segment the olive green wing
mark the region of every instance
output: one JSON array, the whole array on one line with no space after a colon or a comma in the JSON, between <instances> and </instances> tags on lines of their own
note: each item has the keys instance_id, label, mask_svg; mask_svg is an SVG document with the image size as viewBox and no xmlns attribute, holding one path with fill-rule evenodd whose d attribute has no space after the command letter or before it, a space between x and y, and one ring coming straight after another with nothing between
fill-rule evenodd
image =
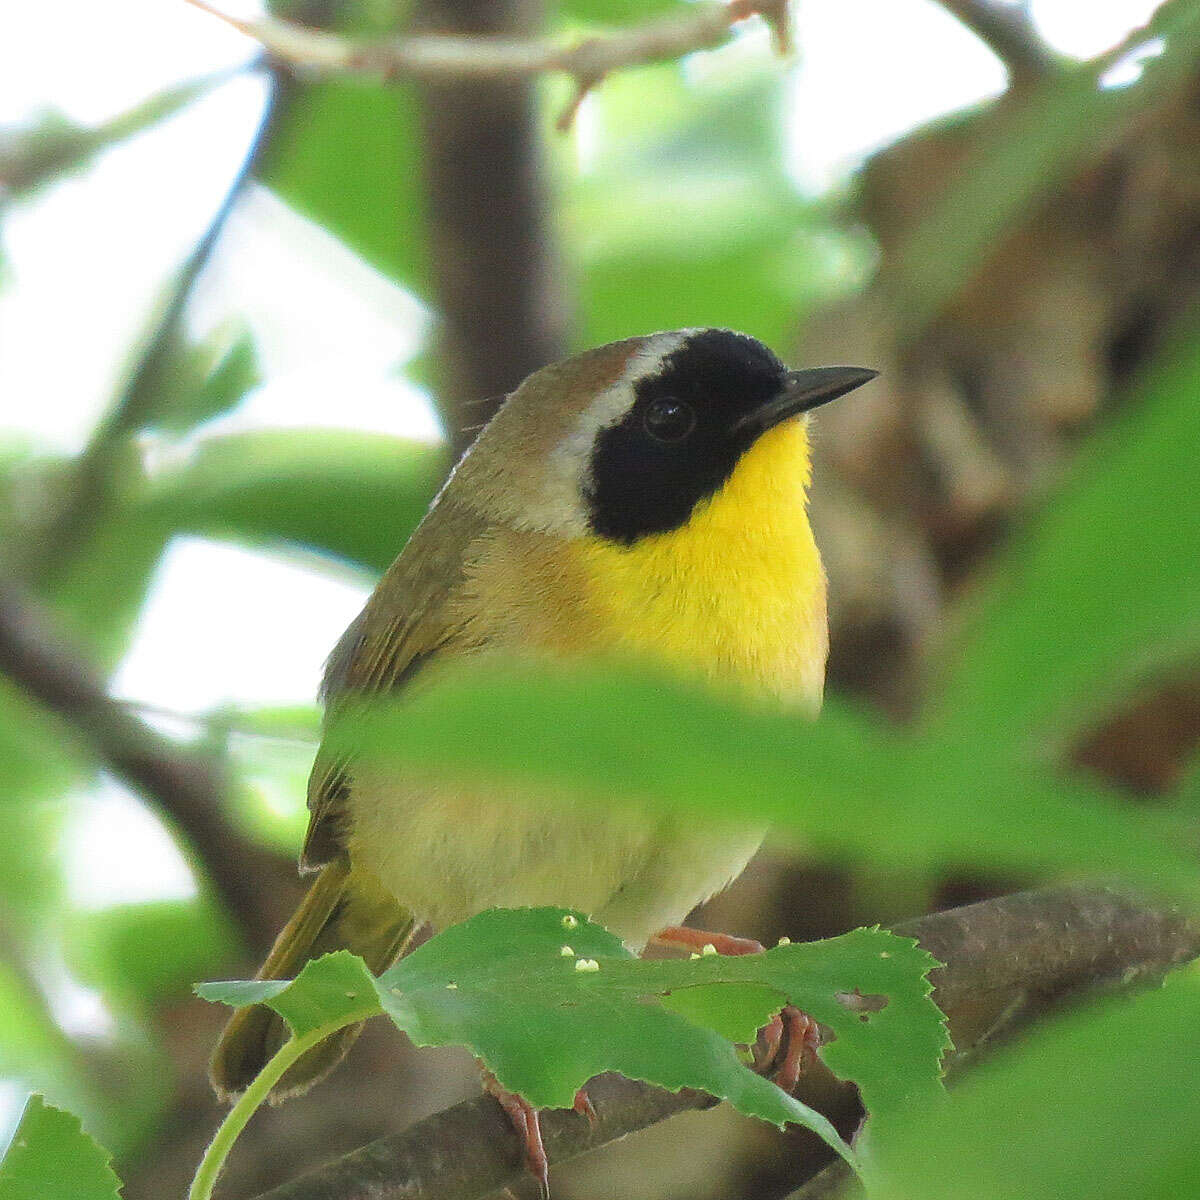
<instances>
[{"instance_id":1,"label":"olive green wing","mask_svg":"<svg viewBox=\"0 0 1200 1200\"><path fill-rule=\"evenodd\" d=\"M321 694L328 718L343 700L395 693L433 662L477 648L455 601L462 586L471 548L484 529L481 519L443 503L430 514L379 584L359 617L350 625L328 659ZM299 862L303 871L317 870L344 853L350 815L352 764L344 755L335 756L323 743L317 753L308 786L309 826Z\"/></svg>"}]
</instances>

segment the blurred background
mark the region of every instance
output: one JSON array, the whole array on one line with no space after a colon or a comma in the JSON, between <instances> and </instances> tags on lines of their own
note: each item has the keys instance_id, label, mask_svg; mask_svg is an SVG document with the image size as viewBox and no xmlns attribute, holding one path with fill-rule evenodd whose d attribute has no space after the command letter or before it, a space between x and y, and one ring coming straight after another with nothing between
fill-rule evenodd
<instances>
[{"instance_id":1,"label":"blurred background","mask_svg":"<svg viewBox=\"0 0 1200 1200\"><path fill-rule=\"evenodd\" d=\"M779 59L760 20L747 21L721 49L615 74L585 99L569 132L555 131L570 83L394 85L293 75L260 63L254 43L181 0L9 6L0 39L0 1136L32 1087L73 1111L116 1155L130 1200L181 1195L218 1115L203 1070L223 1013L188 996L194 980L245 975L293 905L320 665L475 429L528 372L577 348L663 328L720 324L758 335L796 366L857 361L883 371L880 384L819 414L813 515L831 578L831 687L899 724L919 712L938 655L1011 539L1054 504L1078 454L1097 436L1136 436L1141 378L1200 345L1200 47L1195 4L1166 4L1180 31L1164 38L1130 37L1157 9L1152 0L794 0L795 55ZM225 1178L226 1195L242 1198L474 1091L478 1077L465 1055L411 1052L391 1029L371 1028L344 1069L310 1096L257 1117ZM1023 882L997 875L858 872L772 848L701 919L762 940L820 936L1001 892ZM719 1111L687 1116L557 1172L556 1196L768 1197L787 1193L789 1139ZM1200 678L1191 659L1140 681L1055 751L1140 804L1178 788L1200 732ZM298 0L274 10L309 24L369 35L400 31L582 35L681 7L655 0ZM1196 477L1164 482L1163 503L1195 491ZM1200 368L1181 378L1200 400Z\"/></svg>"}]
</instances>

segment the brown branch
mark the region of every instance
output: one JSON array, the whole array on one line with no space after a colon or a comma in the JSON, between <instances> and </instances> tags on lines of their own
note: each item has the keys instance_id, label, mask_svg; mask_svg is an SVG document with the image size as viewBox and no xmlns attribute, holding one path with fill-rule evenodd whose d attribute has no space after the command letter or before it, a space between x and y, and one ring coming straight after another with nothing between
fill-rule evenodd
<instances>
[{"instance_id":1,"label":"brown branch","mask_svg":"<svg viewBox=\"0 0 1200 1200\"><path fill-rule=\"evenodd\" d=\"M1028 14L1022 5L985 0L939 0L940 4L983 42L1004 64L1014 85L1021 85L1045 78L1057 68L1058 61L1052 50L1039 36Z\"/></svg>"},{"instance_id":2,"label":"brown branch","mask_svg":"<svg viewBox=\"0 0 1200 1200\"><path fill-rule=\"evenodd\" d=\"M557 251L543 141L537 125L535 92L532 79L449 79L424 79L417 84L423 149L423 172L433 290L437 313L437 402L455 454L464 451L504 398L531 372L564 356L568 344L569 310ZM488 36L526 32L540 24L542 0L418 0L413 17L415 28Z\"/></svg>"},{"instance_id":3,"label":"brown branch","mask_svg":"<svg viewBox=\"0 0 1200 1200\"><path fill-rule=\"evenodd\" d=\"M315 72L364 74L387 80L404 78L435 82L472 80L511 81L550 72L564 73L573 79L580 97L615 70L678 58L694 51L718 47L730 39L732 26L756 15L769 21L780 49L788 48L786 0L735 0L697 4L684 13L667 16L630 28L565 45L556 38L451 36L430 33L378 41L353 39L274 18L240 19L226 14L206 0L188 0L261 43L275 60ZM577 101L563 117L568 123Z\"/></svg>"},{"instance_id":4,"label":"brown branch","mask_svg":"<svg viewBox=\"0 0 1200 1200\"><path fill-rule=\"evenodd\" d=\"M225 819L229 789L208 759L178 747L107 695L104 685L82 657L72 652L33 599L0 579L0 670L45 707L67 722L110 772L146 797L164 817L178 827L199 858L216 891L242 925L253 948L269 947L282 920L278 906L272 903L271 881L279 876L279 859L241 836Z\"/></svg>"},{"instance_id":5,"label":"brown branch","mask_svg":"<svg viewBox=\"0 0 1200 1200\"><path fill-rule=\"evenodd\" d=\"M915 937L946 965L935 973L936 998L947 1014L959 1053L981 1041L1020 1009L1027 1015L1070 993L1157 974L1200 954L1200 927L1173 912L1159 911L1112 890L1066 888L1009 896L926 917L896 930ZM522 1178L518 1141L493 1100L482 1097L460 1104L363 1147L319 1169L261 1195L258 1200L477 1200ZM607 1075L588 1087L599 1118L595 1127L571 1111L545 1112L542 1126L550 1162L562 1162L683 1110L708 1106L712 1099L696 1092L676 1094ZM853 1121L857 1103L853 1087L839 1082L818 1066L805 1074L800 1098L837 1122ZM822 1147L802 1161L806 1178L826 1165L833 1153Z\"/></svg>"}]
</instances>

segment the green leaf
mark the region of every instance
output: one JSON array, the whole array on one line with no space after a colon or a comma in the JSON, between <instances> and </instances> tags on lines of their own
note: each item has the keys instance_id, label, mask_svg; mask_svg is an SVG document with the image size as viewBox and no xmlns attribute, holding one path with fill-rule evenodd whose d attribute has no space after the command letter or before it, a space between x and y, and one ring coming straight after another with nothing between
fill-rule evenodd
<instances>
[{"instance_id":1,"label":"green leaf","mask_svg":"<svg viewBox=\"0 0 1200 1200\"><path fill-rule=\"evenodd\" d=\"M1175 1200L1194 1195L1200 1172L1200 1089L1196 1084L1195 1064L1200 1057L1200 975L1194 967L1177 972L1163 988L1096 1004L1028 1034L1020 1044L977 1066L952 1092L948 1102L914 1105L893 1125L882 1176L871 1190L872 1200L975 1200L980 1197L1002 1197L1006 1200Z\"/></svg>"},{"instance_id":2,"label":"green leaf","mask_svg":"<svg viewBox=\"0 0 1200 1200\"><path fill-rule=\"evenodd\" d=\"M1070 735L1135 683L1138 673L1194 657L1200 649L1200 553L1200 490L1195 485L1195 448L1200 442L1200 330L1192 325L1119 418L1088 446L1068 481L1027 532L995 565L990 584L978 597L959 640L958 652L934 692L925 727L972 743L988 757L1009 753L1038 734Z\"/></svg>"},{"instance_id":3,"label":"green leaf","mask_svg":"<svg viewBox=\"0 0 1200 1200\"><path fill-rule=\"evenodd\" d=\"M185 411L178 410L171 416L183 419L189 428L233 408L245 394L261 382L260 368L253 340L248 331L244 329L228 335L223 345L219 332L199 349L206 361L197 385ZM158 425L163 423L160 415Z\"/></svg>"},{"instance_id":4,"label":"green leaf","mask_svg":"<svg viewBox=\"0 0 1200 1200\"><path fill-rule=\"evenodd\" d=\"M335 556L378 573L393 561L424 513L443 477L447 465L444 448L382 435L331 430L254 431L203 440L187 464L153 479L146 513L176 531L270 543L288 542Z\"/></svg>"},{"instance_id":5,"label":"green leaf","mask_svg":"<svg viewBox=\"0 0 1200 1200\"><path fill-rule=\"evenodd\" d=\"M948 1044L941 1014L929 998L928 970L937 964L911 941L875 929L816 943L779 947L762 955L651 961L635 958L613 934L564 909L543 908L487 911L441 933L373 981L358 958L342 951L308 964L295 982L205 984L196 989L205 998L232 1004L265 1003L283 1014L298 1036L336 1020L359 1020L383 1009L417 1045L464 1045L481 1058L505 1088L520 1093L537 1107L570 1107L579 1087L609 1069L672 1089L697 1088L732 1102L741 1112L781 1125L790 1121L812 1128L848 1158L851 1154L826 1120L745 1067L728 1036L747 1041L784 1003L793 1003L833 1030L835 1041L821 1052L834 1070L858 1083L870 1112L889 1112L939 1086L939 1061ZM865 1009L848 1000L860 993L876 1000Z\"/></svg>"},{"instance_id":6,"label":"green leaf","mask_svg":"<svg viewBox=\"0 0 1200 1200\"><path fill-rule=\"evenodd\" d=\"M362 959L346 950L340 950L308 962L293 981L232 981L203 983L195 986L196 993L206 1000L223 1003L236 1007L259 1003L266 1004L282 1016L295 1036L301 1037L333 1022L347 1024L379 1014L382 1010L376 988L376 980L367 970Z\"/></svg>"},{"instance_id":7,"label":"green leaf","mask_svg":"<svg viewBox=\"0 0 1200 1200\"><path fill-rule=\"evenodd\" d=\"M120 1182L109 1165L109 1155L83 1130L77 1117L48 1105L35 1094L29 1100L0 1166L0 1200L119 1200Z\"/></svg>"},{"instance_id":8,"label":"green leaf","mask_svg":"<svg viewBox=\"0 0 1200 1200\"><path fill-rule=\"evenodd\" d=\"M219 328L203 341L192 343L178 328L169 336L168 343L155 357L154 375L143 385L156 396L147 406L154 416L148 427L171 432L186 431L233 408L260 381L259 366L251 335L242 325L231 323Z\"/></svg>"},{"instance_id":9,"label":"green leaf","mask_svg":"<svg viewBox=\"0 0 1200 1200\"><path fill-rule=\"evenodd\" d=\"M1183 843L1180 818L1126 808L1107 794L1046 774L1031 765L1003 764L981 754L972 742L917 738L881 727L839 703L830 703L816 723L766 708L750 709L664 675L581 662L572 667L491 660L465 664L403 700L346 707L326 734L330 753L377 758L384 770L408 769L454 782L516 785L545 804L630 805L677 811L716 822L770 821L795 832L809 850L836 858L848 856L883 867L961 867L1111 876L1113 872L1195 903L1200 897L1200 874Z\"/></svg>"},{"instance_id":10,"label":"green leaf","mask_svg":"<svg viewBox=\"0 0 1200 1200\"><path fill-rule=\"evenodd\" d=\"M557 9L564 18L587 24L618 26L644 22L653 17L673 10L686 15L689 8L677 0L565 0Z\"/></svg>"},{"instance_id":11,"label":"green leaf","mask_svg":"<svg viewBox=\"0 0 1200 1200\"><path fill-rule=\"evenodd\" d=\"M259 177L297 211L335 234L379 270L418 291L426 271L421 152L415 99L407 89L356 80L328 80L291 85L259 167Z\"/></svg>"}]
</instances>

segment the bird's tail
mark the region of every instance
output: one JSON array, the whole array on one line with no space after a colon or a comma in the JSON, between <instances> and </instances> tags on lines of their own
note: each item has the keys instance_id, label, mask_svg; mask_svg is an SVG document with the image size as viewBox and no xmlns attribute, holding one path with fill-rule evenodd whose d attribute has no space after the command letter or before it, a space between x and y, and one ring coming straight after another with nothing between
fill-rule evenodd
<instances>
[{"instance_id":1,"label":"bird's tail","mask_svg":"<svg viewBox=\"0 0 1200 1200\"><path fill-rule=\"evenodd\" d=\"M414 931L414 918L371 877L352 871L343 858L325 865L297 910L278 936L273 948L257 974L258 979L293 979L308 960L345 947L364 958L368 969L377 974L392 965L408 946ZM237 1010L223 1032L210 1064L210 1079L217 1094L226 1101L242 1093L289 1035L282 1018L266 1006L253 1006ZM362 1025L342 1028L301 1057L283 1076L270 1096L274 1103L305 1091L333 1069L349 1049Z\"/></svg>"}]
</instances>

